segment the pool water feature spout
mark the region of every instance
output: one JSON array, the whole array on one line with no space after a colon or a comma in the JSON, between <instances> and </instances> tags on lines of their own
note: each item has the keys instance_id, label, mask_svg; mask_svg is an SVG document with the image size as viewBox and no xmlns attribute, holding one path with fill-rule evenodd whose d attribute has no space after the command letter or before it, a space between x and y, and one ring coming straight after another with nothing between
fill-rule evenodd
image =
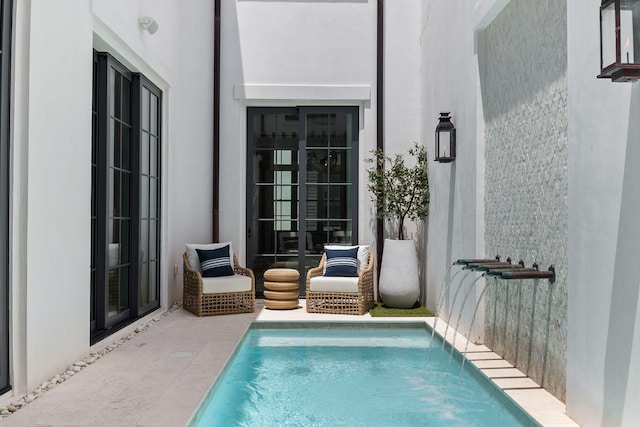
<instances>
[{"instance_id":1,"label":"pool water feature spout","mask_svg":"<svg viewBox=\"0 0 640 427\"><path fill-rule=\"evenodd\" d=\"M483 264L496 262L500 262L500 258L498 254L495 258L491 259L459 259L452 264L455 265L463 265L483 263Z\"/></svg>"},{"instance_id":2,"label":"pool water feature spout","mask_svg":"<svg viewBox=\"0 0 640 427\"><path fill-rule=\"evenodd\" d=\"M526 271L514 270L505 271L496 277L499 279L508 280L538 279L548 279L550 283L555 283L555 268L552 264L547 271L541 271L536 268L532 269L527 269Z\"/></svg>"}]
</instances>

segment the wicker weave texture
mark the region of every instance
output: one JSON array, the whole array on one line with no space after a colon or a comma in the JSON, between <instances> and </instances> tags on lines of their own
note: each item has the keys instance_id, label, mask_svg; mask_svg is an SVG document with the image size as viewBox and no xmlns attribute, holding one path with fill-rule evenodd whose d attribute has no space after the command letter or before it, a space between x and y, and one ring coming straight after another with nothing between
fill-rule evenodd
<instances>
[{"instance_id":1,"label":"wicker weave texture","mask_svg":"<svg viewBox=\"0 0 640 427\"><path fill-rule=\"evenodd\" d=\"M199 272L191 268L185 251L183 255L183 308L199 316L204 316L255 312L255 278L252 270L241 266L234 254L234 273L251 277L251 291L235 292L208 294L202 294L202 277Z\"/></svg>"},{"instance_id":2,"label":"wicker weave texture","mask_svg":"<svg viewBox=\"0 0 640 427\"><path fill-rule=\"evenodd\" d=\"M312 313L364 315L368 310L374 306L373 272L374 260L373 253L369 250L369 263L366 269L359 271L358 292L344 292L310 291L310 281L312 277L322 276L324 264L327 256L323 254L319 266L310 269L307 274L306 285L306 302L307 312Z\"/></svg>"}]
</instances>

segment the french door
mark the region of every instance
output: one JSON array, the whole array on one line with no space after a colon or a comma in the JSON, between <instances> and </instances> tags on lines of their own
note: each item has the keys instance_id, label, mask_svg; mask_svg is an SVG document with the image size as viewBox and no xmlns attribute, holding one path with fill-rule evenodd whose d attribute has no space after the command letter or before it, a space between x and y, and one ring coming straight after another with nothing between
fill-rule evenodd
<instances>
[{"instance_id":1,"label":"french door","mask_svg":"<svg viewBox=\"0 0 640 427\"><path fill-rule=\"evenodd\" d=\"M131 72L107 53L95 52L94 57L92 165L92 179L91 224L92 228L91 297L91 341L95 342L122 326L160 307L160 249L161 121L161 91L141 74Z\"/></svg>"},{"instance_id":2,"label":"french door","mask_svg":"<svg viewBox=\"0 0 640 427\"><path fill-rule=\"evenodd\" d=\"M257 294L263 294L263 273L269 268L293 268L300 272L300 293L304 296L304 286L307 270L318 265L325 243L355 244L357 240L357 199L358 147L358 107L294 107L290 108L249 108L247 120L248 161L247 168L247 264L255 273Z\"/></svg>"}]
</instances>

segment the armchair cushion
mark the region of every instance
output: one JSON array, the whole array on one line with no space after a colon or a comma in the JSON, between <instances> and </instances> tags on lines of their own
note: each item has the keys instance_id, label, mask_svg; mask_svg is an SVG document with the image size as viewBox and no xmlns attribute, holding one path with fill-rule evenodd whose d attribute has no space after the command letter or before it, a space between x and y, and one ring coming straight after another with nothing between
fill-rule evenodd
<instances>
[{"instance_id":1,"label":"armchair cushion","mask_svg":"<svg viewBox=\"0 0 640 427\"><path fill-rule=\"evenodd\" d=\"M222 243L198 244L186 244L185 248L188 260L191 268L201 273L202 272L200 263L198 255L195 249L203 249L208 250L217 249L229 245L229 255L230 259L233 259L233 251L232 247L231 242L220 242Z\"/></svg>"},{"instance_id":2,"label":"armchair cushion","mask_svg":"<svg viewBox=\"0 0 640 427\"><path fill-rule=\"evenodd\" d=\"M358 293L359 277L336 277L318 276L310 279L309 284L309 290L315 292L341 292Z\"/></svg>"},{"instance_id":3,"label":"armchair cushion","mask_svg":"<svg viewBox=\"0 0 640 427\"><path fill-rule=\"evenodd\" d=\"M215 294L235 292L242 292L251 291L252 287L252 281L250 277L237 274L229 276L205 278L202 279L202 290L203 294Z\"/></svg>"},{"instance_id":4,"label":"armchair cushion","mask_svg":"<svg viewBox=\"0 0 640 427\"><path fill-rule=\"evenodd\" d=\"M369 245L348 246L338 245L325 245L324 250L331 250L340 249L340 250L357 248L358 272L367 268L369 263ZM326 270L326 263L324 266L323 275Z\"/></svg>"},{"instance_id":5,"label":"armchair cushion","mask_svg":"<svg viewBox=\"0 0 640 427\"><path fill-rule=\"evenodd\" d=\"M323 276L332 277L358 277L358 262L357 258L358 248L355 247L350 249L328 249L325 251L326 255L326 270Z\"/></svg>"},{"instance_id":6,"label":"armchair cushion","mask_svg":"<svg viewBox=\"0 0 640 427\"><path fill-rule=\"evenodd\" d=\"M201 267L203 278L210 277L232 276L234 273L231 263L230 252L230 246L224 246L220 248L208 250L204 249L196 249Z\"/></svg>"}]
</instances>

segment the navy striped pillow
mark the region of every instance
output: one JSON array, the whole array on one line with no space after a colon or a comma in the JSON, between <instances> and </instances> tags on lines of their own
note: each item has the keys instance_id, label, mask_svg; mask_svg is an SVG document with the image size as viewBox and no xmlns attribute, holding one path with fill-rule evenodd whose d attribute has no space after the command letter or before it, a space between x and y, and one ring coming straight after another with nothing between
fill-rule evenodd
<instances>
[{"instance_id":1,"label":"navy striped pillow","mask_svg":"<svg viewBox=\"0 0 640 427\"><path fill-rule=\"evenodd\" d=\"M213 277L232 276L234 273L231 263L229 247L228 245L218 249L208 250L196 249L201 266L202 277Z\"/></svg>"},{"instance_id":2,"label":"navy striped pillow","mask_svg":"<svg viewBox=\"0 0 640 427\"><path fill-rule=\"evenodd\" d=\"M325 250L326 256L326 267L325 276L336 277L358 277L357 267L358 265L357 256L358 248L356 247L352 249L329 249Z\"/></svg>"}]
</instances>

